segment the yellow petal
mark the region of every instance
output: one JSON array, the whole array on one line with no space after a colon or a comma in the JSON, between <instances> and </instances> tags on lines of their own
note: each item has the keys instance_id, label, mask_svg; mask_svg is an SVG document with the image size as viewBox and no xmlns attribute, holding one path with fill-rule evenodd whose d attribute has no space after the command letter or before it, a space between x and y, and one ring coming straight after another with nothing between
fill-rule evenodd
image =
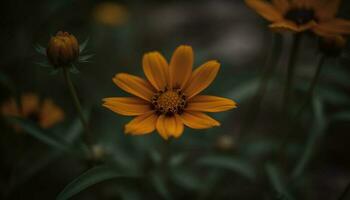
<instances>
[{"instance_id":1,"label":"yellow petal","mask_svg":"<svg viewBox=\"0 0 350 200\"><path fill-rule=\"evenodd\" d=\"M113 82L119 87L123 90L127 92L143 99L149 102L155 92L151 85L146 81L140 77L124 73L119 73L113 78Z\"/></svg>"},{"instance_id":2,"label":"yellow petal","mask_svg":"<svg viewBox=\"0 0 350 200\"><path fill-rule=\"evenodd\" d=\"M38 111L39 109L39 97L37 95L29 93L30 94L26 94L22 95L21 99L22 107L22 111L24 116L27 116L33 113Z\"/></svg>"},{"instance_id":3,"label":"yellow petal","mask_svg":"<svg viewBox=\"0 0 350 200\"><path fill-rule=\"evenodd\" d=\"M42 105L42 107L39 114L39 121L40 127L45 128L49 128L62 121L63 121L64 117L64 113L62 109L55 104L54 103L51 99L45 99Z\"/></svg>"},{"instance_id":4,"label":"yellow petal","mask_svg":"<svg viewBox=\"0 0 350 200\"><path fill-rule=\"evenodd\" d=\"M318 5L317 4L315 9L316 11L316 15L319 19L321 21L330 19L334 17L338 11L341 0L328 0L328 1L321 3L321 1Z\"/></svg>"},{"instance_id":5,"label":"yellow petal","mask_svg":"<svg viewBox=\"0 0 350 200\"><path fill-rule=\"evenodd\" d=\"M217 75L218 71L219 71L220 65L217 61L209 61L204 64L196 69L192 74L192 75L186 87L185 88L184 92L188 99L190 99L191 98L205 89L210 85Z\"/></svg>"},{"instance_id":6,"label":"yellow petal","mask_svg":"<svg viewBox=\"0 0 350 200\"><path fill-rule=\"evenodd\" d=\"M272 1L276 8L278 8L279 11L283 13L284 13L288 10L289 6L289 4L288 0L272 0Z\"/></svg>"},{"instance_id":7,"label":"yellow petal","mask_svg":"<svg viewBox=\"0 0 350 200\"><path fill-rule=\"evenodd\" d=\"M291 21L284 20L279 22L274 23L269 26L273 31L279 32L283 32L288 31L295 32L297 33L306 31L311 29L318 24L315 23L317 22L312 21L306 24L299 26L295 24L295 23Z\"/></svg>"},{"instance_id":8,"label":"yellow petal","mask_svg":"<svg viewBox=\"0 0 350 200\"><path fill-rule=\"evenodd\" d=\"M175 88L180 88L182 89L187 82L191 75L194 57L194 54L191 46L181 45L175 51L171 59L170 66L170 83L171 83L170 87Z\"/></svg>"},{"instance_id":9,"label":"yellow petal","mask_svg":"<svg viewBox=\"0 0 350 200\"><path fill-rule=\"evenodd\" d=\"M150 103L139 98L135 97L113 97L109 98L104 98L103 101L104 101L103 106L111 110L116 113L127 116L135 116L144 114L151 111Z\"/></svg>"},{"instance_id":10,"label":"yellow petal","mask_svg":"<svg viewBox=\"0 0 350 200\"><path fill-rule=\"evenodd\" d=\"M278 21L282 19L282 13L273 5L263 0L245 0L246 4L260 15L266 19L270 21Z\"/></svg>"},{"instance_id":11,"label":"yellow petal","mask_svg":"<svg viewBox=\"0 0 350 200\"><path fill-rule=\"evenodd\" d=\"M170 116L163 115L159 116L156 127L159 133L162 137L162 138L166 140L170 137L172 136L176 138L180 137L182 135L184 128L184 127L183 123L181 119L178 115Z\"/></svg>"},{"instance_id":12,"label":"yellow petal","mask_svg":"<svg viewBox=\"0 0 350 200\"><path fill-rule=\"evenodd\" d=\"M143 60L143 69L146 76L152 85L158 90L162 90L167 86L168 74L168 64L164 57L158 52L151 52L153 53L148 53L144 55Z\"/></svg>"},{"instance_id":13,"label":"yellow petal","mask_svg":"<svg viewBox=\"0 0 350 200\"><path fill-rule=\"evenodd\" d=\"M237 107L236 103L230 99L220 97L204 95L200 95L193 97L188 103L188 107L187 105L186 110L194 111L209 112L220 112L228 110Z\"/></svg>"},{"instance_id":14,"label":"yellow petal","mask_svg":"<svg viewBox=\"0 0 350 200\"><path fill-rule=\"evenodd\" d=\"M189 111L185 111L180 117L185 125L191 128L196 129L204 129L213 127L218 126L220 126L220 123L206 114L202 113L203 112Z\"/></svg>"},{"instance_id":15,"label":"yellow petal","mask_svg":"<svg viewBox=\"0 0 350 200\"><path fill-rule=\"evenodd\" d=\"M1 109L1 114L5 116L10 116L19 117L20 115L16 102L14 98L12 98L2 104Z\"/></svg>"},{"instance_id":16,"label":"yellow petal","mask_svg":"<svg viewBox=\"0 0 350 200\"><path fill-rule=\"evenodd\" d=\"M142 135L150 133L154 131L158 116L153 112L145 114L136 117L127 124L125 126L125 133L133 135Z\"/></svg>"},{"instance_id":17,"label":"yellow petal","mask_svg":"<svg viewBox=\"0 0 350 200\"><path fill-rule=\"evenodd\" d=\"M326 22L319 22L321 23L316 26L315 25L314 30L317 34L319 32L330 35L334 35L338 34L345 35L350 34L350 20L338 19L333 19Z\"/></svg>"}]
</instances>

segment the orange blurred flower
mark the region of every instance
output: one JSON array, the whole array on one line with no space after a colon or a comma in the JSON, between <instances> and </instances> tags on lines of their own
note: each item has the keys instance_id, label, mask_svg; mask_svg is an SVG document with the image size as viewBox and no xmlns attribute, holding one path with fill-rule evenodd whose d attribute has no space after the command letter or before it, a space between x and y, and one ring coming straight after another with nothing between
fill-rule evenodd
<instances>
[{"instance_id":1,"label":"orange blurred flower","mask_svg":"<svg viewBox=\"0 0 350 200\"><path fill-rule=\"evenodd\" d=\"M59 107L50 99L44 99L42 102L37 95L30 93L22 95L20 101L21 105L21 109L18 108L15 98L12 98L2 104L1 108L1 112L3 116L19 117L26 118L37 122L40 127L45 129L52 127L56 124L64 120L64 114L63 110ZM16 127L17 130L20 130L19 127Z\"/></svg>"},{"instance_id":2,"label":"orange blurred flower","mask_svg":"<svg viewBox=\"0 0 350 200\"><path fill-rule=\"evenodd\" d=\"M109 26L113 27L122 25L123 24L128 20L129 16L129 14L127 8L119 4L111 2L105 2L99 4L95 7L93 15L95 21L103 25Z\"/></svg>"},{"instance_id":3,"label":"orange blurred flower","mask_svg":"<svg viewBox=\"0 0 350 200\"><path fill-rule=\"evenodd\" d=\"M129 133L133 135L141 135L151 133L156 129L161 136L165 139L172 137L179 138L182 134L184 129L184 125L194 129L205 129L220 125L220 123L203 112L219 112L228 110L236 107L236 103L232 100L220 97L198 94L210 85L215 78L219 70L220 66L219 62L213 60L205 63L192 72L194 54L191 47L183 45L177 48L168 64L165 58L158 52L151 52L144 55L143 60L143 70L148 80L139 77L124 73L116 74L113 80L115 84L123 90L135 96L136 97L113 97L103 99L103 105L116 113L127 116L137 116L125 126L125 133Z\"/></svg>"},{"instance_id":4,"label":"orange blurred flower","mask_svg":"<svg viewBox=\"0 0 350 200\"><path fill-rule=\"evenodd\" d=\"M264 0L245 0L246 4L263 17L272 23L269 27L274 30L279 31L283 31L285 30L295 32L311 31L318 35L325 36L350 34L350 21L345 19L335 18L341 1L339 0L272 0L272 2L268 2Z\"/></svg>"}]
</instances>

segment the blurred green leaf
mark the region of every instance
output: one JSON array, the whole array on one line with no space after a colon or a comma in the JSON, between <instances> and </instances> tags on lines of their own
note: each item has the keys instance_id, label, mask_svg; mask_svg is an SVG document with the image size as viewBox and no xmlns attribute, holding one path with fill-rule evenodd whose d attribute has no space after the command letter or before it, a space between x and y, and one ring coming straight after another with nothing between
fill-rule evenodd
<instances>
[{"instance_id":1,"label":"blurred green leaf","mask_svg":"<svg viewBox=\"0 0 350 200\"><path fill-rule=\"evenodd\" d=\"M122 200L140 200L142 199L139 192L136 190L131 189L127 187L122 187L118 189L118 192Z\"/></svg>"},{"instance_id":2,"label":"blurred green leaf","mask_svg":"<svg viewBox=\"0 0 350 200\"><path fill-rule=\"evenodd\" d=\"M119 172L116 171L113 167L109 166L97 166L87 171L75 179L64 188L62 192L60 192L56 199L59 200L66 200L70 198L89 187L101 182L104 181L112 179L121 178L135 178L135 177L124 175Z\"/></svg>"},{"instance_id":3,"label":"blurred green leaf","mask_svg":"<svg viewBox=\"0 0 350 200\"><path fill-rule=\"evenodd\" d=\"M294 199L289 192L282 178L281 173L278 168L274 165L270 163L269 163L265 165L265 169L269 180L271 184L271 185L278 194L278 198L281 199L292 200Z\"/></svg>"},{"instance_id":4,"label":"blurred green leaf","mask_svg":"<svg viewBox=\"0 0 350 200\"><path fill-rule=\"evenodd\" d=\"M241 150L244 155L250 157L255 157L265 155L274 151L278 147L278 143L275 141L269 140L262 138L258 138L260 139L255 139L248 144L241 147Z\"/></svg>"},{"instance_id":5,"label":"blurred green leaf","mask_svg":"<svg viewBox=\"0 0 350 200\"><path fill-rule=\"evenodd\" d=\"M209 167L221 168L231 170L251 180L255 179L256 174L253 167L247 163L241 160L226 156L212 155L210 156L203 157L198 160L197 159L197 164Z\"/></svg>"},{"instance_id":6,"label":"blurred green leaf","mask_svg":"<svg viewBox=\"0 0 350 200\"><path fill-rule=\"evenodd\" d=\"M171 174L172 172L172 179L176 184L189 190L197 190L203 187L204 185L204 184L200 178L200 176L196 176L195 173L192 172L187 169L183 168L175 168L177 169L172 169Z\"/></svg>"},{"instance_id":7,"label":"blurred green leaf","mask_svg":"<svg viewBox=\"0 0 350 200\"><path fill-rule=\"evenodd\" d=\"M151 181L156 190L162 197L162 198L167 199L167 200L172 199L169 192L167 187L166 186L166 180L165 180L163 175L162 174L158 172L154 172L151 176Z\"/></svg>"},{"instance_id":8,"label":"blurred green leaf","mask_svg":"<svg viewBox=\"0 0 350 200\"><path fill-rule=\"evenodd\" d=\"M87 45L89 42L89 38L88 38L80 45L79 50L80 55L85 49L86 49Z\"/></svg>"},{"instance_id":9,"label":"blurred green leaf","mask_svg":"<svg viewBox=\"0 0 350 200\"><path fill-rule=\"evenodd\" d=\"M252 78L254 79L247 80L238 85L237 85L228 93L227 97L235 99L238 102L242 102L246 99L254 95L256 90L257 90L259 83L260 83L258 78Z\"/></svg>"},{"instance_id":10,"label":"blurred green leaf","mask_svg":"<svg viewBox=\"0 0 350 200\"><path fill-rule=\"evenodd\" d=\"M73 63L69 69L70 72L74 74L79 74L80 72L77 67L76 67Z\"/></svg>"},{"instance_id":11,"label":"blurred green leaf","mask_svg":"<svg viewBox=\"0 0 350 200\"><path fill-rule=\"evenodd\" d=\"M327 65L323 67L324 73L322 73L326 76L327 75L329 76L327 77L336 83L337 83L344 86L350 86L350 75L346 67L330 65Z\"/></svg>"},{"instance_id":12,"label":"blurred green leaf","mask_svg":"<svg viewBox=\"0 0 350 200\"><path fill-rule=\"evenodd\" d=\"M325 116L323 103L320 97L315 96L314 100L313 101L313 109L315 117L315 119L310 132L304 150L293 171L292 175L293 179L297 179L304 171L306 167L306 166L311 158L317 141L323 134L324 133L328 123Z\"/></svg>"},{"instance_id":13,"label":"blurred green leaf","mask_svg":"<svg viewBox=\"0 0 350 200\"><path fill-rule=\"evenodd\" d=\"M44 56L46 56L46 49L42 46L38 44L34 46L35 50L40 54Z\"/></svg>"},{"instance_id":14,"label":"blurred green leaf","mask_svg":"<svg viewBox=\"0 0 350 200\"><path fill-rule=\"evenodd\" d=\"M348 92L341 90L341 89L329 86L322 86L316 89L324 101L337 105L341 104L342 105L346 105L350 103L350 97L348 94Z\"/></svg>"},{"instance_id":15,"label":"blurred green leaf","mask_svg":"<svg viewBox=\"0 0 350 200\"><path fill-rule=\"evenodd\" d=\"M174 167L178 166L185 161L186 157L184 154L180 153L178 154L176 154L171 156L169 161L169 165L172 167Z\"/></svg>"},{"instance_id":16,"label":"blurred green leaf","mask_svg":"<svg viewBox=\"0 0 350 200\"><path fill-rule=\"evenodd\" d=\"M93 54L89 54L87 55L79 56L79 62L84 63L90 62L90 58L91 58L95 55Z\"/></svg>"},{"instance_id":17,"label":"blurred green leaf","mask_svg":"<svg viewBox=\"0 0 350 200\"><path fill-rule=\"evenodd\" d=\"M350 110L346 110L348 111L342 111L337 113L333 115L332 114L331 120L336 121L350 121Z\"/></svg>"},{"instance_id":18,"label":"blurred green leaf","mask_svg":"<svg viewBox=\"0 0 350 200\"><path fill-rule=\"evenodd\" d=\"M28 120L14 117L9 117L8 120L12 123L18 125L29 134L35 138L48 145L54 148L61 150L66 150L69 148L67 144L66 144L62 141L58 141L58 139L53 137L52 134L46 132L40 128L35 124L32 122Z\"/></svg>"}]
</instances>

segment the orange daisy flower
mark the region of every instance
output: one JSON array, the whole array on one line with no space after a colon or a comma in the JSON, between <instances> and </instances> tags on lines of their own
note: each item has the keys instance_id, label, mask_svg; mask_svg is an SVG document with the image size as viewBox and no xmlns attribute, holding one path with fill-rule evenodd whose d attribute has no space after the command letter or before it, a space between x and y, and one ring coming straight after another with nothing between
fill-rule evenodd
<instances>
[{"instance_id":1,"label":"orange daisy flower","mask_svg":"<svg viewBox=\"0 0 350 200\"><path fill-rule=\"evenodd\" d=\"M61 108L60 108L50 99L45 99L41 102L38 96L31 93L21 95L20 101L22 109L19 109L16 102L14 98L12 98L5 102L1 107L1 111L2 115L6 116L19 117L30 119L38 123L41 128L49 128L55 125L60 122L64 120L64 113ZM20 131L20 128L16 126L16 130Z\"/></svg>"},{"instance_id":2,"label":"orange daisy flower","mask_svg":"<svg viewBox=\"0 0 350 200\"><path fill-rule=\"evenodd\" d=\"M277 31L281 31L285 30L295 32L301 32L310 30L318 35L327 36L339 34L342 35L350 33L350 21L344 19L336 18L336 14L338 10L341 0L273 0L270 2L263 0L245 0L246 4L263 17L272 23L269 27Z\"/></svg>"},{"instance_id":3,"label":"orange daisy flower","mask_svg":"<svg viewBox=\"0 0 350 200\"><path fill-rule=\"evenodd\" d=\"M143 58L143 70L148 80L139 77L123 73L116 74L112 81L123 90L135 96L136 97L113 97L103 99L103 105L116 113L127 116L137 116L125 126L125 133L129 133L133 135L141 135L151 133L156 129L163 139L171 137L179 138L182 134L184 129L184 125L194 129L205 129L220 125L220 123L203 112L219 112L228 110L236 107L236 103L232 100L220 97L204 95L197 95L208 87L215 78L221 65L216 61L210 61L205 63L192 72L194 54L191 47L183 45L177 48L174 53L169 64L163 56L158 52L153 52L145 54Z\"/></svg>"}]
</instances>

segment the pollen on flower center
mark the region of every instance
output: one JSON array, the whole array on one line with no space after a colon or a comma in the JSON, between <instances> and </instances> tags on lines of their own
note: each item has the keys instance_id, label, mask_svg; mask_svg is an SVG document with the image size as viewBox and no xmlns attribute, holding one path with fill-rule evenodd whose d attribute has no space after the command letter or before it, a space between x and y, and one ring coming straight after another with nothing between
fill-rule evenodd
<instances>
[{"instance_id":1,"label":"pollen on flower center","mask_svg":"<svg viewBox=\"0 0 350 200\"><path fill-rule=\"evenodd\" d=\"M311 21L314 20L316 20L315 13L313 9L304 8L296 9L295 8L290 10L285 14L285 18L294 22L298 25L301 25L306 24Z\"/></svg>"},{"instance_id":2,"label":"pollen on flower center","mask_svg":"<svg viewBox=\"0 0 350 200\"><path fill-rule=\"evenodd\" d=\"M157 113L158 114L165 114L167 115L180 114L182 113L186 105L186 98L182 91L179 89L165 89L167 90L157 92L153 97L151 103L152 101L152 107Z\"/></svg>"}]
</instances>

